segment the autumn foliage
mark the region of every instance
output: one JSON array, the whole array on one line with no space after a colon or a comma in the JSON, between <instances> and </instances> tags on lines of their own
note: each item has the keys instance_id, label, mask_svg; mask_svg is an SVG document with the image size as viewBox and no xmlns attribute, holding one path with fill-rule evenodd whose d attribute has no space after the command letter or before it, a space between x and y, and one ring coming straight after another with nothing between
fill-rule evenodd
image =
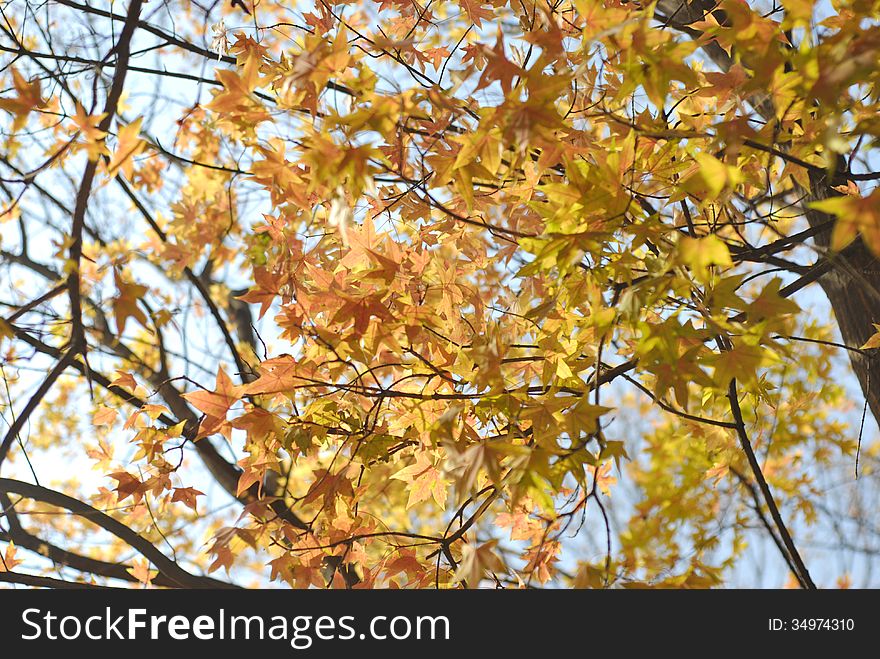
<instances>
[{"instance_id":1,"label":"autumn foliage","mask_svg":"<svg viewBox=\"0 0 880 659\"><path fill-rule=\"evenodd\" d=\"M23 1L4 7L0 35L2 245L0 500L1 580L40 585L124 583L162 587L285 584L295 588L610 587L708 587L721 585L748 560L748 546L765 543L778 565L778 581L808 587L846 582L845 569L815 575L817 559L800 543L839 513L865 533L877 520L828 497L828 478L869 488L880 452L869 416L880 414L880 373L872 360L879 345L880 165L880 4L876 0L633 2L610 0L471 0L219 3Z\"/></svg>"}]
</instances>

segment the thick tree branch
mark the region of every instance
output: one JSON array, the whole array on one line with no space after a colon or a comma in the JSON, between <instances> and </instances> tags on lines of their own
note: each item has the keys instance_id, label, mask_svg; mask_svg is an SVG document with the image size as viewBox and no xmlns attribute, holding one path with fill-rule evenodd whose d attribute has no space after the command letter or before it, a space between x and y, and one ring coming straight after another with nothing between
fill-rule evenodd
<instances>
[{"instance_id":1,"label":"thick tree branch","mask_svg":"<svg viewBox=\"0 0 880 659\"><path fill-rule=\"evenodd\" d=\"M0 492L11 493L64 509L99 526L132 547L153 564L158 570L179 587L200 588L217 587L217 580L193 575L168 558L150 542L125 525L106 514L81 501L51 489L12 479L0 478Z\"/></svg>"},{"instance_id":2,"label":"thick tree branch","mask_svg":"<svg viewBox=\"0 0 880 659\"><path fill-rule=\"evenodd\" d=\"M111 587L88 583L68 581L50 577L26 574L17 572L0 572L0 582L18 584L42 588L61 589L92 590L104 590L114 588Z\"/></svg>"}]
</instances>

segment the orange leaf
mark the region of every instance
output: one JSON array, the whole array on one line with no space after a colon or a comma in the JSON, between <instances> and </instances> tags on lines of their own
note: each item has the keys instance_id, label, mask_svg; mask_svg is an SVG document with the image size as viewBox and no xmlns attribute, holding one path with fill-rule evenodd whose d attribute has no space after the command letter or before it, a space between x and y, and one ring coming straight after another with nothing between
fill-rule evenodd
<instances>
[{"instance_id":1,"label":"orange leaf","mask_svg":"<svg viewBox=\"0 0 880 659\"><path fill-rule=\"evenodd\" d=\"M119 272L115 271L114 278L119 294L114 300L113 307L117 330L120 335L124 332L128 319L132 317L145 327L147 320L146 316L137 304L148 291L148 287L142 285L125 282Z\"/></svg>"},{"instance_id":2,"label":"orange leaf","mask_svg":"<svg viewBox=\"0 0 880 659\"><path fill-rule=\"evenodd\" d=\"M22 563L23 559L15 559L17 549L14 542L10 541L6 548L3 559L0 563L0 572L11 572L13 568Z\"/></svg>"},{"instance_id":3,"label":"orange leaf","mask_svg":"<svg viewBox=\"0 0 880 659\"><path fill-rule=\"evenodd\" d=\"M494 18L494 13L491 9L484 7L479 0L459 0L459 3L473 23L478 27L482 27L482 19Z\"/></svg>"},{"instance_id":4,"label":"orange leaf","mask_svg":"<svg viewBox=\"0 0 880 659\"><path fill-rule=\"evenodd\" d=\"M113 156L107 167L107 175L114 178L121 169L130 179L132 171L132 159L142 151L146 144L139 136L142 118L140 117L118 130L117 146Z\"/></svg>"},{"instance_id":5,"label":"orange leaf","mask_svg":"<svg viewBox=\"0 0 880 659\"><path fill-rule=\"evenodd\" d=\"M224 420L229 409L239 398L240 387L234 385L221 366L217 372L215 388L215 392L203 391L197 391L185 394L184 398L205 414L211 419Z\"/></svg>"},{"instance_id":6,"label":"orange leaf","mask_svg":"<svg viewBox=\"0 0 880 659\"><path fill-rule=\"evenodd\" d=\"M131 496L136 503L142 500L145 487L135 476L125 471L110 473L109 477L117 481L118 485L114 489L117 493L119 502Z\"/></svg>"},{"instance_id":7,"label":"orange leaf","mask_svg":"<svg viewBox=\"0 0 880 659\"><path fill-rule=\"evenodd\" d=\"M197 496L204 496L204 493L191 487L187 487L185 488L174 488L172 498L172 502L180 501L197 513Z\"/></svg>"},{"instance_id":8,"label":"orange leaf","mask_svg":"<svg viewBox=\"0 0 880 659\"><path fill-rule=\"evenodd\" d=\"M115 371L117 375L111 383L111 385L127 389L132 392L136 389L138 385L132 374L129 372L119 370Z\"/></svg>"},{"instance_id":9,"label":"orange leaf","mask_svg":"<svg viewBox=\"0 0 880 659\"><path fill-rule=\"evenodd\" d=\"M40 80L36 79L31 82L27 81L18 71L15 67L12 67L13 86L17 93L17 97L5 98L0 98L0 108L15 115L12 127L12 132L16 132L25 125L28 114L35 109L45 107L46 103L42 100Z\"/></svg>"},{"instance_id":10,"label":"orange leaf","mask_svg":"<svg viewBox=\"0 0 880 659\"><path fill-rule=\"evenodd\" d=\"M102 406L96 412L93 417L93 424L96 426L103 426L101 425L111 426L115 421L118 414L117 410L108 407Z\"/></svg>"},{"instance_id":11,"label":"orange leaf","mask_svg":"<svg viewBox=\"0 0 880 659\"><path fill-rule=\"evenodd\" d=\"M241 496L241 494L245 492L253 485L262 481L262 473L254 470L246 469L240 476L236 492L236 496Z\"/></svg>"},{"instance_id":12,"label":"orange leaf","mask_svg":"<svg viewBox=\"0 0 880 659\"><path fill-rule=\"evenodd\" d=\"M149 567L150 564L148 560L144 559L137 559L133 561L133 567L126 568L126 571L137 579L141 583L145 585L150 585L153 578L158 574L158 570L151 570Z\"/></svg>"}]
</instances>

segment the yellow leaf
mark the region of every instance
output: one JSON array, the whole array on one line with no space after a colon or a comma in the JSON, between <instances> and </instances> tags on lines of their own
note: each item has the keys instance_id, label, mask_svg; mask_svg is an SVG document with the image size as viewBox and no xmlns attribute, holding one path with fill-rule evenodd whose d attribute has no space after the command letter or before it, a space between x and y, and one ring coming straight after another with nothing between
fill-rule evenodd
<instances>
[{"instance_id":1,"label":"yellow leaf","mask_svg":"<svg viewBox=\"0 0 880 659\"><path fill-rule=\"evenodd\" d=\"M713 198L718 196L728 182L728 169L726 165L712 155L701 152L695 155L695 159L699 165L699 174L707 186L710 193Z\"/></svg>"},{"instance_id":2,"label":"yellow leaf","mask_svg":"<svg viewBox=\"0 0 880 659\"><path fill-rule=\"evenodd\" d=\"M725 464L717 464L707 471L706 470L705 479L714 479L713 486L714 488L729 472L729 466Z\"/></svg>"},{"instance_id":3,"label":"yellow leaf","mask_svg":"<svg viewBox=\"0 0 880 659\"><path fill-rule=\"evenodd\" d=\"M785 9L785 25L808 25L812 17L814 4L813 0L782 0L782 4Z\"/></svg>"},{"instance_id":4,"label":"yellow leaf","mask_svg":"<svg viewBox=\"0 0 880 659\"><path fill-rule=\"evenodd\" d=\"M873 326L877 331L859 348L863 350L880 348L880 325L874 323Z\"/></svg>"},{"instance_id":5,"label":"yellow leaf","mask_svg":"<svg viewBox=\"0 0 880 659\"><path fill-rule=\"evenodd\" d=\"M103 155L108 154L108 150L105 142L106 132L97 128L106 114L92 115L88 115L83 106L77 103L75 109L75 113L72 119L75 124L80 137L85 143L90 160L96 160Z\"/></svg>"},{"instance_id":6,"label":"yellow leaf","mask_svg":"<svg viewBox=\"0 0 880 659\"><path fill-rule=\"evenodd\" d=\"M148 560L144 559L134 559L132 567L126 568L126 571L137 579L141 583L146 586L150 585L153 578L158 574L158 570L151 570L149 567L150 564Z\"/></svg>"},{"instance_id":7,"label":"yellow leaf","mask_svg":"<svg viewBox=\"0 0 880 659\"><path fill-rule=\"evenodd\" d=\"M432 497L441 508L445 508L447 496L447 481L443 479L439 470L434 467L426 453L420 453L415 463L400 470L392 475L392 479L401 480L409 484L409 495L406 507L407 509Z\"/></svg>"},{"instance_id":8,"label":"yellow leaf","mask_svg":"<svg viewBox=\"0 0 880 659\"><path fill-rule=\"evenodd\" d=\"M709 268L713 266L731 266L732 262L727 245L714 234L700 238L682 237L679 243L679 253L682 263L690 268L699 281L706 282L709 277Z\"/></svg>"},{"instance_id":9,"label":"yellow leaf","mask_svg":"<svg viewBox=\"0 0 880 659\"><path fill-rule=\"evenodd\" d=\"M14 332L11 326L4 320L0 317L0 339L9 338L14 338Z\"/></svg>"},{"instance_id":10,"label":"yellow leaf","mask_svg":"<svg viewBox=\"0 0 880 659\"><path fill-rule=\"evenodd\" d=\"M119 272L115 271L114 278L119 294L114 300L113 307L117 330L120 335L124 332L128 319L132 317L142 325L146 325L147 317L137 304L149 290L146 286L125 282Z\"/></svg>"},{"instance_id":11,"label":"yellow leaf","mask_svg":"<svg viewBox=\"0 0 880 659\"><path fill-rule=\"evenodd\" d=\"M29 113L35 109L42 108L46 105L41 96L41 88L39 78L29 82L20 74L16 68L12 67L13 86L18 96L9 98L0 98L0 108L9 112L15 116L12 127L12 132L15 133L25 125Z\"/></svg>"},{"instance_id":12,"label":"yellow leaf","mask_svg":"<svg viewBox=\"0 0 880 659\"><path fill-rule=\"evenodd\" d=\"M143 150L146 143L139 136L142 118L140 117L118 130L117 146L112 158L107 167L107 175L114 178L122 170L125 175L130 178L132 173L132 159Z\"/></svg>"},{"instance_id":13,"label":"yellow leaf","mask_svg":"<svg viewBox=\"0 0 880 659\"><path fill-rule=\"evenodd\" d=\"M844 195L830 198L810 203L810 207L837 217L832 234L831 249L838 251L842 249L859 235L870 250L876 255L880 255L880 188L876 188L866 197L860 197L851 192Z\"/></svg>"},{"instance_id":14,"label":"yellow leaf","mask_svg":"<svg viewBox=\"0 0 880 659\"><path fill-rule=\"evenodd\" d=\"M15 558L17 551L17 549L14 542L10 541L6 548L3 559L0 563L0 572L11 572L15 567L23 562L23 560Z\"/></svg>"},{"instance_id":15,"label":"yellow leaf","mask_svg":"<svg viewBox=\"0 0 880 659\"><path fill-rule=\"evenodd\" d=\"M117 410L108 407L102 406L96 412L93 417L93 424L96 426L103 426L101 425L111 426L115 421L118 414Z\"/></svg>"},{"instance_id":16,"label":"yellow leaf","mask_svg":"<svg viewBox=\"0 0 880 659\"><path fill-rule=\"evenodd\" d=\"M557 359L556 370L556 375L561 379L567 379L573 377L573 374L570 368L564 359L560 357Z\"/></svg>"},{"instance_id":17,"label":"yellow leaf","mask_svg":"<svg viewBox=\"0 0 880 659\"><path fill-rule=\"evenodd\" d=\"M582 433L586 434L590 434L596 431L599 417L613 409L605 406L591 404L585 395L584 397L565 414L568 431L572 437L579 437Z\"/></svg>"}]
</instances>

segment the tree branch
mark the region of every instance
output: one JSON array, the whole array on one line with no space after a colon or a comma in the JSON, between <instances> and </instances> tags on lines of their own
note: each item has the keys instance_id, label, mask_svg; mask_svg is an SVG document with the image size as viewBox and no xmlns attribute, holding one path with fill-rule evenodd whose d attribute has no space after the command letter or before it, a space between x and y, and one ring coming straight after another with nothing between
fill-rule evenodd
<instances>
[{"instance_id":1,"label":"tree branch","mask_svg":"<svg viewBox=\"0 0 880 659\"><path fill-rule=\"evenodd\" d=\"M736 380L732 378L728 390L728 396L730 407L736 426L737 434L753 475L761 492L781 540L790 558L796 569L795 575L802 588L814 590L816 587L798 551L791 535L786 526L756 457L747 433L741 409L739 404Z\"/></svg>"},{"instance_id":2,"label":"tree branch","mask_svg":"<svg viewBox=\"0 0 880 659\"><path fill-rule=\"evenodd\" d=\"M83 502L54 490L13 479L0 478L0 492L12 493L64 509L99 526L129 545L153 564L158 570L179 587L198 588L209 588L219 586L216 580L191 574L161 552L153 544L119 521ZM237 587L230 584L229 587Z\"/></svg>"},{"instance_id":3,"label":"tree branch","mask_svg":"<svg viewBox=\"0 0 880 659\"><path fill-rule=\"evenodd\" d=\"M86 356L87 350L82 315L80 264L83 246L83 229L91 191L97 168L98 159L90 159L86 165L76 197L72 223L69 259L73 265L68 281L68 287L70 300L72 329L71 338L71 349ZM143 0L131 0L125 20L124 27L114 48L117 58L117 65L104 108L104 115L98 126L98 131L108 132L115 116L119 100L122 94L130 55L130 43L137 25Z\"/></svg>"}]
</instances>

